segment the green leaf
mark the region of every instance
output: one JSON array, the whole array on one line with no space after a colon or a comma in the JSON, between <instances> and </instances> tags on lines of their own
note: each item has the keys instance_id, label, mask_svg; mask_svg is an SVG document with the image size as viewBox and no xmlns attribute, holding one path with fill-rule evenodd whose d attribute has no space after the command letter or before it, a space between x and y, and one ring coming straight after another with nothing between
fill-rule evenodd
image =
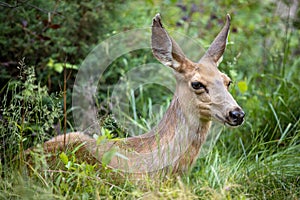
<instances>
[{"instance_id":1,"label":"green leaf","mask_svg":"<svg viewBox=\"0 0 300 200\"><path fill-rule=\"evenodd\" d=\"M59 156L62 161L65 165L67 165L69 160L68 159L67 155L63 152L59 155Z\"/></svg>"},{"instance_id":2,"label":"green leaf","mask_svg":"<svg viewBox=\"0 0 300 200\"><path fill-rule=\"evenodd\" d=\"M48 66L49 68L54 70L59 73L62 73L64 67L66 67L68 69L73 69L77 70L80 68L76 65L73 65L69 63L57 63L51 58L50 58L47 64L47 68Z\"/></svg>"},{"instance_id":3,"label":"green leaf","mask_svg":"<svg viewBox=\"0 0 300 200\"><path fill-rule=\"evenodd\" d=\"M238 87L241 93L245 93L248 89L247 83L244 81L239 81L238 83Z\"/></svg>"},{"instance_id":4,"label":"green leaf","mask_svg":"<svg viewBox=\"0 0 300 200\"><path fill-rule=\"evenodd\" d=\"M62 63L55 63L53 67L56 72L61 73L63 71L63 67Z\"/></svg>"},{"instance_id":5,"label":"green leaf","mask_svg":"<svg viewBox=\"0 0 300 200\"><path fill-rule=\"evenodd\" d=\"M65 166L68 170L75 170L75 168L71 166L74 164L70 161L68 161Z\"/></svg>"},{"instance_id":6,"label":"green leaf","mask_svg":"<svg viewBox=\"0 0 300 200\"><path fill-rule=\"evenodd\" d=\"M49 68L53 68L54 62L55 61L51 58L50 58L47 64L47 65Z\"/></svg>"},{"instance_id":7,"label":"green leaf","mask_svg":"<svg viewBox=\"0 0 300 200\"><path fill-rule=\"evenodd\" d=\"M97 145L101 144L105 142L107 138L105 135L101 135L103 136L98 136L96 140Z\"/></svg>"},{"instance_id":8,"label":"green leaf","mask_svg":"<svg viewBox=\"0 0 300 200\"><path fill-rule=\"evenodd\" d=\"M74 69L78 70L80 68L76 65L75 65L68 63L64 63L66 64L62 63L60 64L63 64L64 67L64 64L67 69Z\"/></svg>"},{"instance_id":9,"label":"green leaf","mask_svg":"<svg viewBox=\"0 0 300 200\"><path fill-rule=\"evenodd\" d=\"M103 127L101 127L101 132L102 136L105 136L105 138L109 139L113 139L111 138L113 137L110 130Z\"/></svg>"},{"instance_id":10,"label":"green leaf","mask_svg":"<svg viewBox=\"0 0 300 200\"><path fill-rule=\"evenodd\" d=\"M114 156L115 156L117 152L116 149L111 149L111 150L104 153L102 159L102 165L106 166L107 165L108 165L113 157Z\"/></svg>"}]
</instances>

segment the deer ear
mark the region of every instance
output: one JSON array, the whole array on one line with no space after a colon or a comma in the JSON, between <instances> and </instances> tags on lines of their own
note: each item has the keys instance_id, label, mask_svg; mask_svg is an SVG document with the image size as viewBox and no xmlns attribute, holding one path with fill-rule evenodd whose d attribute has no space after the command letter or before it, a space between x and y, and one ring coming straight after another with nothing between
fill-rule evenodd
<instances>
[{"instance_id":1,"label":"deer ear","mask_svg":"<svg viewBox=\"0 0 300 200\"><path fill-rule=\"evenodd\" d=\"M180 67L186 58L183 52L175 41L171 38L163 27L161 20L160 14L155 14L157 15L153 18L152 29L151 43L153 55L163 64L167 66L171 67L176 70L179 70Z\"/></svg>"},{"instance_id":2,"label":"deer ear","mask_svg":"<svg viewBox=\"0 0 300 200\"><path fill-rule=\"evenodd\" d=\"M228 36L230 28L230 16L228 13L226 17L226 22L224 26L220 32L214 40L209 48L206 52L204 56L202 57L200 61L202 60L206 60L208 59L214 62L218 65L222 60L222 57L226 47L227 41Z\"/></svg>"}]
</instances>

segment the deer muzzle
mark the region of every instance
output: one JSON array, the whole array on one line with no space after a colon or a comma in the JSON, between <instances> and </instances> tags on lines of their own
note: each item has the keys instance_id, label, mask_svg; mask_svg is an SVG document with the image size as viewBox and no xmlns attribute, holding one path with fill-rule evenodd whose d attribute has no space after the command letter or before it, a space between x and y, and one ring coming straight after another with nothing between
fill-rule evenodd
<instances>
[{"instance_id":1,"label":"deer muzzle","mask_svg":"<svg viewBox=\"0 0 300 200\"><path fill-rule=\"evenodd\" d=\"M228 116L226 120L229 125L233 126L237 126L242 124L244 120L245 114L243 110L240 108L238 107L233 110L229 111L229 112Z\"/></svg>"}]
</instances>

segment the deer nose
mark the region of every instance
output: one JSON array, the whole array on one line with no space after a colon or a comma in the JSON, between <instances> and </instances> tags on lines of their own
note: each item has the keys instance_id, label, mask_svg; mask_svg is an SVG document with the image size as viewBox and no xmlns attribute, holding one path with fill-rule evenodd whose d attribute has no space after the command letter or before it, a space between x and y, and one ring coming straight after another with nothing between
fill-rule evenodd
<instances>
[{"instance_id":1,"label":"deer nose","mask_svg":"<svg viewBox=\"0 0 300 200\"><path fill-rule=\"evenodd\" d=\"M238 108L235 109L229 112L229 115L230 121L237 125L239 125L243 123L245 114L242 109Z\"/></svg>"}]
</instances>

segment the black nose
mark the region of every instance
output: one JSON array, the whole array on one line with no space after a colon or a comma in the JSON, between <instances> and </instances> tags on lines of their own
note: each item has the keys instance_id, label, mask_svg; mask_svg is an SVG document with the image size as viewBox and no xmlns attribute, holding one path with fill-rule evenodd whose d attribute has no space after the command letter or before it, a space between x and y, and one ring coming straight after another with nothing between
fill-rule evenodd
<instances>
[{"instance_id":1,"label":"black nose","mask_svg":"<svg viewBox=\"0 0 300 200\"><path fill-rule=\"evenodd\" d=\"M242 123L244 119L245 113L240 108L236 108L235 110L229 112L229 117L231 122L235 123L237 125L243 124Z\"/></svg>"}]
</instances>

